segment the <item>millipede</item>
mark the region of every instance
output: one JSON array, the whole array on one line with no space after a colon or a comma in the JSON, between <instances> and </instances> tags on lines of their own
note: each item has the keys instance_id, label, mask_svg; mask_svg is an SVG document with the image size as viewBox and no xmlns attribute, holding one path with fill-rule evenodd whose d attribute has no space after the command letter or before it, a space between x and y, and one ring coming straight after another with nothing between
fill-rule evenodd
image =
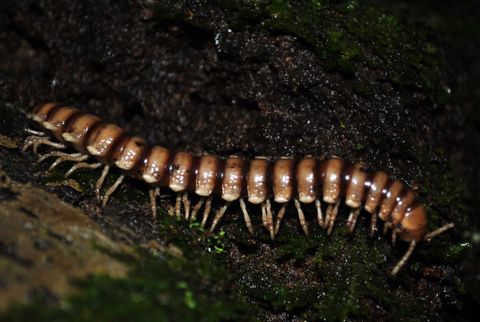
<instances>
[{"instance_id":1,"label":"millipede","mask_svg":"<svg viewBox=\"0 0 480 322\"><path fill-rule=\"evenodd\" d=\"M350 163L338 157L323 158L308 156L298 159L283 157L273 160L261 156L248 160L235 156L223 158L208 154L197 155L187 152L173 152L162 146L150 145L142 138L128 135L121 127L104 121L96 116L82 112L76 108L54 103L45 103L35 107L29 117L40 126L40 130L26 130L30 135L25 139L22 152L31 147L36 155L41 144L55 149L39 157L40 162L53 157L57 158L49 168L51 170L64 161L76 162L65 174L66 178L81 168L95 169L103 167L100 177L96 183L95 193L102 206L106 206L110 197L128 175L149 185L149 200L153 218L157 217L157 198L160 194L160 188L167 188L176 193L174 212L178 216L183 216L188 220L194 220L203 208L202 227L207 224L212 208L213 196L221 198L224 204L215 211L209 230L214 231L231 203L238 201L248 230L252 235L254 230L246 203L260 205L262 223L272 239L277 235L288 204L292 201L297 212L300 225L305 235L309 234L308 222L302 209L302 204L312 204L316 210L316 222L331 235L336 220L341 199L351 210L346 222L347 232L352 233L362 209L371 215L370 236L374 235L379 217L384 223L384 234L391 230L392 245L398 239L410 243L407 251L394 267L391 274L396 275L412 254L418 242L427 241L453 227L453 223L447 224L431 232L427 232L427 215L423 206L417 199L413 190L402 182L391 178L384 171L368 172L363 162ZM108 188L102 196L101 191L106 177L113 165L120 170L120 174L113 185ZM272 200L281 206L275 217L272 210ZM198 195L199 200L193 204L190 194ZM62 152L72 147L76 153Z\"/></svg>"}]
</instances>

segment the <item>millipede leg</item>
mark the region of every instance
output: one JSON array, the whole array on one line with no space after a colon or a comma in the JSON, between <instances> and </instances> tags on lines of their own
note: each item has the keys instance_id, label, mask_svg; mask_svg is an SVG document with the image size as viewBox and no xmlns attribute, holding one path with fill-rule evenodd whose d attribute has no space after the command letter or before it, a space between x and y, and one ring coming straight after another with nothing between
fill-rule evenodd
<instances>
[{"instance_id":1,"label":"millipede leg","mask_svg":"<svg viewBox=\"0 0 480 322\"><path fill-rule=\"evenodd\" d=\"M299 200L298 199L294 199L294 203L297 210L298 216L300 223L300 224L305 235L307 236L309 235L308 226L308 225L305 219L305 216L302 209L301 208L301 204Z\"/></svg>"},{"instance_id":2,"label":"millipede leg","mask_svg":"<svg viewBox=\"0 0 480 322\"><path fill-rule=\"evenodd\" d=\"M207 221L210 213L211 211L211 206L213 198L211 196L209 197L208 197L205 203L204 211L202 220L201 225L202 228L205 227Z\"/></svg>"},{"instance_id":3,"label":"millipede leg","mask_svg":"<svg viewBox=\"0 0 480 322\"><path fill-rule=\"evenodd\" d=\"M67 161L81 162L86 160L90 156L86 155L83 155L79 153L78 156L74 156L72 153L71 157L66 156L57 158L51 165L48 170L50 171L54 169L56 166L62 162Z\"/></svg>"},{"instance_id":4,"label":"millipede leg","mask_svg":"<svg viewBox=\"0 0 480 322\"><path fill-rule=\"evenodd\" d=\"M105 179L108 173L110 168L109 165L105 165L102 171L102 173L96 184L95 195L96 193L96 198L99 200L101 200L100 191L103 185Z\"/></svg>"},{"instance_id":5,"label":"millipede leg","mask_svg":"<svg viewBox=\"0 0 480 322\"><path fill-rule=\"evenodd\" d=\"M317 219L318 223L321 228L325 228L325 223L323 217L323 215L321 207L321 202L318 198L316 201L315 199L315 204L317 212Z\"/></svg>"},{"instance_id":6,"label":"millipede leg","mask_svg":"<svg viewBox=\"0 0 480 322\"><path fill-rule=\"evenodd\" d=\"M278 213L276 218L275 231L274 230L275 235L278 234L279 228L280 230L280 225L284 217L288 203L283 203L281 208Z\"/></svg>"},{"instance_id":7,"label":"millipede leg","mask_svg":"<svg viewBox=\"0 0 480 322\"><path fill-rule=\"evenodd\" d=\"M76 153L70 154L60 151L53 151L39 157L38 161L36 162L40 163L47 159L47 158L56 157L71 157L75 158L79 156L84 156L84 155L80 153Z\"/></svg>"},{"instance_id":8,"label":"millipede leg","mask_svg":"<svg viewBox=\"0 0 480 322\"><path fill-rule=\"evenodd\" d=\"M206 198L205 197L201 197L200 199L195 205L192 209L190 220L193 221L195 220L198 212L201 208L205 202Z\"/></svg>"},{"instance_id":9,"label":"millipede leg","mask_svg":"<svg viewBox=\"0 0 480 322\"><path fill-rule=\"evenodd\" d=\"M392 246L392 247L395 246L395 245L398 235L401 231L397 229L396 229L392 230L391 240Z\"/></svg>"},{"instance_id":10,"label":"millipede leg","mask_svg":"<svg viewBox=\"0 0 480 322\"><path fill-rule=\"evenodd\" d=\"M62 162L67 161L81 162L84 161L89 158L89 156L81 153L77 153L69 154L59 151L54 151L49 153L48 153L39 158L38 163L42 162L48 158L54 157L58 157L51 165L48 170L50 171L54 169L56 166Z\"/></svg>"},{"instance_id":11,"label":"millipede leg","mask_svg":"<svg viewBox=\"0 0 480 322\"><path fill-rule=\"evenodd\" d=\"M273 215L271 207L271 203L269 199L267 199L266 202L266 207L267 229L270 232L270 236L272 240L273 240L275 236L274 229L273 219Z\"/></svg>"},{"instance_id":12,"label":"millipede leg","mask_svg":"<svg viewBox=\"0 0 480 322\"><path fill-rule=\"evenodd\" d=\"M37 153L39 145L46 145L59 149L65 149L66 147L64 144L50 141L47 137L37 136L30 136L26 138L22 147L22 152L25 152L30 146L34 146L33 147L34 154L39 154Z\"/></svg>"},{"instance_id":13,"label":"millipede leg","mask_svg":"<svg viewBox=\"0 0 480 322\"><path fill-rule=\"evenodd\" d=\"M404 256L402 257L400 261L396 264L391 273L392 276L395 276L398 272L405 264L415 249L416 243L415 241L411 241L408 249Z\"/></svg>"},{"instance_id":14,"label":"millipede leg","mask_svg":"<svg viewBox=\"0 0 480 322\"><path fill-rule=\"evenodd\" d=\"M83 168L96 169L102 165L102 163L92 163L80 162L75 164L65 173L65 177L67 177L67 178L74 172L79 169Z\"/></svg>"},{"instance_id":15,"label":"millipede leg","mask_svg":"<svg viewBox=\"0 0 480 322\"><path fill-rule=\"evenodd\" d=\"M261 205L262 219L262 223L265 229L266 227L267 229L267 218L266 209L266 205L265 200L264 203L263 201Z\"/></svg>"},{"instance_id":16,"label":"millipede leg","mask_svg":"<svg viewBox=\"0 0 480 322\"><path fill-rule=\"evenodd\" d=\"M333 204L328 204L326 211L325 220L325 228L328 228L330 221L331 215L333 208Z\"/></svg>"},{"instance_id":17,"label":"millipede leg","mask_svg":"<svg viewBox=\"0 0 480 322\"><path fill-rule=\"evenodd\" d=\"M247 210L246 205L243 199L241 197L240 199L240 206L243 213L244 219L247 229L252 235L254 234L253 225L252 225L250 217Z\"/></svg>"},{"instance_id":18,"label":"millipede leg","mask_svg":"<svg viewBox=\"0 0 480 322\"><path fill-rule=\"evenodd\" d=\"M388 231L392 226L393 225L389 222L385 222L384 224L383 235L386 235Z\"/></svg>"},{"instance_id":19,"label":"millipede leg","mask_svg":"<svg viewBox=\"0 0 480 322\"><path fill-rule=\"evenodd\" d=\"M431 239L454 227L454 223L449 223L429 233L425 236L425 240L430 241L431 241Z\"/></svg>"},{"instance_id":20,"label":"millipede leg","mask_svg":"<svg viewBox=\"0 0 480 322\"><path fill-rule=\"evenodd\" d=\"M330 204L328 209L327 210L327 217L329 217L329 222L327 223L328 227L327 234L329 235L332 233L334 224L338 213L338 209L339 207L340 201L338 201L334 204ZM329 212L330 209L330 215L328 214Z\"/></svg>"},{"instance_id":21,"label":"millipede leg","mask_svg":"<svg viewBox=\"0 0 480 322\"><path fill-rule=\"evenodd\" d=\"M34 136L44 137L48 135L44 132L38 131L31 129L27 128L26 130L25 128L25 132Z\"/></svg>"},{"instance_id":22,"label":"millipede leg","mask_svg":"<svg viewBox=\"0 0 480 322\"><path fill-rule=\"evenodd\" d=\"M156 187L158 188L150 189L149 192L150 206L153 219L156 220L157 212L157 204L156 200L157 198L160 194L160 188Z\"/></svg>"},{"instance_id":23,"label":"millipede leg","mask_svg":"<svg viewBox=\"0 0 480 322\"><path fill-rule=\"evenodd\" d=\"M190 205L191 205L190 201L188 197L188 192L184 192L182 195L182 201L185 211L185 219L188 220L190 216Z\"/></svg>"},{"instance_id":24,"label":"millipede leg","mask_svg":"<svg viewBox=\"0 0 480 322\"><path fill-rule=\"evenodd\" d=\"M370 237L373 237L376 230L377 230L376 225L378 216L374 211L371 215L370 232Z\"/></svg>"},{"instance_id":25,"label":"millipede leg","mask_svg":"<svg viewBox=\"0 0 480 322\"><path fill-rule=\"evenodd\" d=\"M102 199L102 207L105 207L110 197L121 184L123 181L125 176L124 175L120 175L122 176L119 176L114 184L108 188L105 194Z\"/></svg>"},{"instance_id":26,"label":"millipede leg","mask_svg":"<svg viewBox=\"0 0 480 322\"><path fill-rule=\"evenodd\" d=\"M225 205L220 208L216 213L214 219L210 228L210 231L213 232L218 224L225 213L227 209L230 204L230 202L226 202Z\"/></svg>"},{"instance_id":27,"label":"millipede leg","mask_svg":"<svg viewBox=\"0 0 480 322\"><path fill-rule=\"evenodd\" d=\"M175 215L178 217L180 217L181 213L181 207L182 193L180 192L178 192L176 196L175 209Z\"/></svg>"},{"instance_id":28,"label":"millipede leg","mask_svg":"<svg viewBox=\"0 0 480 322\"><path fill-rule=\"evenodd\" d=\"M354 231L357 220L361 210L361 208L354 208L356 209L352 209L350 214L347 220L347 224L346 224L348 232L348 233L352 233Z\"/></svg>"}]
</instances>

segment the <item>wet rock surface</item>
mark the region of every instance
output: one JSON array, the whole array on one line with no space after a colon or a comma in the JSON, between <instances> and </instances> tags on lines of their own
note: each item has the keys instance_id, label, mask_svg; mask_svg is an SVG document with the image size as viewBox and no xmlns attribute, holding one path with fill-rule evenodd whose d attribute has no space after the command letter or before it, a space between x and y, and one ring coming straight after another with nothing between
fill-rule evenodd
<instances>
[{"instance_id":1,"label":"wet rock surface","mask_svg":"<svg viewBox=\"0 0 480 322\"><path fill-rule=\"evenodd\" d=\"M153 241L165 246L174 240L183 252L198 251L200 256L220 258L225 282L207 275L198 285L213 290L217 299L234 297L241 308L247 302L255 311L240 310L270 320L328 319L333 320L353 319L410 320L449 318L465 308L460 258L469 245L460 237L468 222L460 183L452 174L446 160L452 153L449 143L457 122L453 122L451 92L452 83L440 44L422 27L409 24L375 7L349 2L335 4L323 3L232 1L213 2L181 1L97 1L6 1L0 7L0 102L2 107L0 165L14 180L39 185L83 211L100 225L104 234L113 240L130 244L148 244ZM387 273L405 250L405 245L391 246L383 237L367 238L368 219L363 217L354 236L348 237L342 224L349 211L342 207L338 226L331 238L312 224L311 238L302 237L293 209L288 209L288 218L277 240L272 243L262 231L259 218L253 218L257 229L255 238L248 235L242 224L238 207L231 207L222 225L222 246L209 244L208 239L219 237L189 232L188 223L154 222L149 217L145 186L132 180L126 182L104 211L99 210L92 187L100 172L82 173L73 177L77 184L63 180L64 167L46 175L47 164L34 164L35 158L31 153L23 154L13 148L20 142L28 125L24 112L35 104L47 101L65 102L101 116L155 143L174 149L230 155L279 157L312 154L321 156L338 155L350 160L364 161L373 169L387 170L396 177L416 187L429 212L431 228L453 220L458 229L419 249L398 279L389 278ZM165 217L174 197L167 193L161 201ZM14 198L9 191L0 191L0 198ZM313 210L306 209L308 219L313 220ZM192 291L194 295L202 294L202 287ZM171 261L161 257L160 266ZM252 207L252 215L260 210Z\"/></svg>"},{"instance_id":2,"label":"wet rock surface","mask_svg":"<svg viewBox=\"0 0 480 322\"><path fill-rule=\"evenodd\" d=\"M99 226L85 215L82 211L60 200L54 195L38 188L13 182L4 172L0 172L0 276L0 310L5 311L10 305L20 302L28 302L40 295L54 302L72 289L72 282L93 274L107 274L117 277L125 276L128 266L114 258L111 254L123 252L131 253L130 249L124 244L114 242L102 232Z\"/></svg>"}]
</instances>

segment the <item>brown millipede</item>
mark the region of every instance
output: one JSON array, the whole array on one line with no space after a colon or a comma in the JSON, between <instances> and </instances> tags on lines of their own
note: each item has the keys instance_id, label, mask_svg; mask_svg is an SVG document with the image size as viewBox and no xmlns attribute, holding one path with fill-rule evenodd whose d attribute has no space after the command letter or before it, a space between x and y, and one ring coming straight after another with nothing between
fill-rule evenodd
<instances>
[{"instance_id":1,"label":"brown millipede","mask_svg":"<svg viewBox=\"0 0 480 322\"><path fill-rule=\"evenodd\" d=\"M44 129L49 131L58 142L53 142L46 133L29 130L32 135L26 138L22 151L31 146L36 154L39 145L48 145L58 149L65 149L70 145L78 152L69 154L55 150L42 156L39 161L52 157L58 157L50 169L65 161L77 162L67 171L66 176L81 168L104 168L96 186L96 195L104 207L110 196L121 183L126 175L144 181L151 186L149 194L152 213L156 218L156 199L162 187L167 187L177 193L175 212L180 217L182 205L187 219L195 219L200 209L204 208L202 227L207 223L214 194L220 197L226 202L215 214L210 230L214 230L230 204L238 199L248 231L253 234L253 228L245 201L261 205L262 221L273 239L278 232L288 203L293 200L303 232L308 236L308 225L302 209L302 204L315 204L318 224L330 234L333 228L341 199L352 209L346 223L348 231L352 233L362 208L371 214L371 235L375 233L377 217L384 221L384 233L392 229L392 244L397 238L410 243L408 250L392 271L393 276L404 265L419 241L427 240L455 226L451 223L427 234L427 217L423 206L418 202L412 189L398 180L392 179L383 171L368 173L362 163L350 164L338 157L321 160L310 155L298 160L283 157L273 161L261 156L247 161L233 155L225 159L210 155L196 156L187 152L173 152L161 146L150 146L142 138L128 136L123 129L116 125L104 122L98 117L80 112L75 108L48 102L36 107L30 117ZM106 176L113 164L123 172L101 198L100 191ZM281 206L274 223L271 198ZM199 201L191 208L188 192L192 192L200 197ZM92 163L84 162L92 156L98 162ZM321 201L327 204L324 217Z\"/></svg>"}]
</instances>

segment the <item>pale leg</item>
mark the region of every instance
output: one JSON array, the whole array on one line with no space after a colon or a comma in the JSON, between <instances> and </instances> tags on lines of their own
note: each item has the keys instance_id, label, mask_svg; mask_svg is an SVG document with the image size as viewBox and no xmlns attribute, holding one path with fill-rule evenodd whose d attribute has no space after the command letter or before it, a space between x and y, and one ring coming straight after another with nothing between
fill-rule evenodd
<instances>
[{"instance_id":1,"label":"pale leg","mask_svg":"<svg viewBox=\"0 0 480 322\"><path fill-rule=\"evenodd\" d=\"M243 199L241 197L240 202L240 206L243 213L245 223L248 231L253 235L254 233L253 226L251 222L251 219L249 215L247 210L246 205Z\"/></svg>"},{"instance_id":2,"label":"pale leg","mask_svg":"<svg viewBox=\"0 0 480 322\"><path fill-rule=\"evenodd\" d=\"M395 245L398 235L401 231L400 229L393 229L392 232L391 239L392 247L395 246Z\"/></svg>"},{"instance_id":3,"label":"pale leg","mask_svg":"<svg viewBox=\"0 0 480 322\"><path fill-rule=\"evenodd\" d=\"M116 181L112 186L108 188L105 194L102 199L102 207L104 208L106 205L110 197L121 184L122 183L124 179L124 175L122 175L118 177Z\"/></svg>"},{"instance_id":4,"label":"pale leg","mask_svg":"<svg viewBox=\"0 0 480 322\"><path fill-rule=\"evenodd\" d=\"M321 207L321 202L318 198L316 201L315 199L315 204L317 212L317 219L318 223L321 228L326 228L325 221L324 223L323 215Z\"/></svg>"},{"instance_id":5,"label":"pale leg","mask_svg":"<svg viewBox=\"0 0 480 322\"><path fill-rule=\"evenodd\" d=\"M149 192L150 206L153 219L156 220L157 212L157 204L156 200L157 198L160 194L160 188L156 187L158 188L150 189Z\"/></svg>"},{"instance_id":6,"label":"pale leg","mask_svg":"<svg viewBox=\"0 0 480 322\"><path fill-rule=\"evenodd\" d=\"M431 241L431 239L454 227L454 225L453 223L449 223L431 232L426 235L425 240L430 241Z\"/></svg>"},{"instance_id":7,"label":"pale leg","mask_svg":"<svg viewBox=\"0 0 480 322\"><path fill-rule=\"evenodd\" d=\"M211 196L209 197L208 197L205 203L204 211L202 220L201 225L201 227L205 227L207 221L210 213L211 211L211 206L213 198Z\"/></svg>"},{"instance_id":8,"label":"pale leg","mask_svg":"<svg viewBox=\"0 0 480 322\"><path fill-rule=\"evenodd\" d=\"M63 143L53 142L48 139L48 137L34 136L30 136L25 139L24 144L22 148L22 152L24 152L31 146L33 146L33 150L35 154L38 154L38 147L41 145L45 145L53 147L57 149L65 149L66 147Z\"/></svg>"},{"instance_id":9,"label":"pale leg","mask_svg":"<svg viewBox=\"0 0 480 322\"><path fill-rule=\"evenodd\" d=\"M393 225L389 222L385 222L384 224L383 235L386 235L388 231L392 226Z\"/></svg>"},{"instance_id":10,"label":"pale leg","mask_svg":"<svg viewBox=\"0 0 480 322\"><path fill-rule=\"evenodd\" d=\"M182 201L185 211L185 219L188 220L190 216L190 201L188 197L188 192L184 192L182 195Z\"/></svg>"},{"instance_id":11,"label":"pale leg","mask_svg":"<svg viewBox=\"0 0 480 322\"><path fill-rule=\"evenodd\" d=\"M407 251L400 261L396 264L391 273L392 276L395 276L398 272L405 264L415 249L416 243L415 241L411 241L410 244L410 245Z\"/></svg>"},{"instance_id":12,"label":"pale leg","mask_svg":"<svg viewBox=\"0 0 480 322\"><path fill-rule=\"evenodd\" d=\"M328 204L326 211L325 220L325 228L328 228L329 224L330 224L331 214L333 210L333 204Z\"/></svg>"},{"instance_id":13,"label":"pale leg","mask_svg":"<svg viewBox=\"0 0 480 322\"><path fill-rule=\"evenodd\" d=\"M226 202L216 213L210 229L211 232L213 232L218 224L225 213L227 209L230 204L230 202Z\"/></svg>"},{"instance_id":14,"label":"pale leg","mask_svg":"<svg viewBox=\"0 0 480 322\"><path fill-rule=\"evenodd\" d=\"M280 230L280 225L284 217L288 203L283 203L281 208L278 213L276 218L275 231L275 235L278 234L279 228Z\"/></svg>"},{"instance_id":15,"label":"pale leg","mask_svg":"<svg viewBox=\"0 0 480 322\"><path fill-rule=\"evenodd\" d=\"M274 230L273 219L273 215L271 207L271 203L269 199L267 199L266 202L266 211L267 227L265 227L269 230L271 239L273 240L275 235Z\"/></svg>"},{"instance_id":16,"label":"pale leg","mask_svg":"<svg viewBox=\"0 0 480 322\"><path fill-rule=\"evenodd\" d=\"M340 200L335 203L337 204L330 204L327 210L327 217L329 217L328 227L327 234L329 235L332 233L334 225L338 213L339 203L340 205Z\"/></svg>"},{"instance_id":17,"label":"pale leg","mask_svg":"<svg viewBox=\"0 0 480 322\"><path fill-rule=\"evenodd\" d=\"M89 156L81 153L77 153L69 154L59 151L55 151L48 153L39 158L38 162L40 163L48 158L54 157L58 157L51 165L48 170L50 171L54 169L56 166L62 162L67 161L81 162L86 160L90 157Z\"/></svg>"},{"instance_id":18,"label":"pale leg","mask_svg":"<svg viewBox=\"0 0 480 322\"><path fill-rule=\"evenodd\" d=\"M262 218L262 223L265 229L266 227L267 229L267 219L266 206L266 202L264 202L266 201L262 202L261 206Z\"/></svg>"},{"instance_id":19,"label":"pale leg","mask_svg":"<svg viewBox=\"0 0 480 322\"><path fill-rule=\"evenodd\" d=\"M82 168L95 169L100 168L98 167L102 166L102 163L93 163L79 162L74 165L66 172L65 177L67 177L68 178L71 174L77 170Z\"/></svg>"},{"instance_id":20,"label":"pale leg","mask_svg":"<svg viewBox=\"0 0 480 322\"><path fill-rule=\"evenodd\" d=\"M370 232L370 236L373 237L376 230L377 229L376 226L378 216L374 211L371 215Z\"/></svg>"},{"instance_id":21,"label":"pale leg","mask_svg":"<svg viewBox=\"0 0 480 322\"><path fill-rule=\"evenodd\" d=\"M357 220L361 210L361 208L355 208L357 209L352 209L350 214L347 220L347 224L346 224L348 232L348 233L352 233L354 231Z\"/></svg>"},{"instance_id":22,"label":"pale leg","mask_svg":"<svg viewBox=\"0 0 480 322\"><path fill-rule=\"evenodd\" d=\"M100 192L103 185L105 179L109 171L109 165L105 165L102 171L102 173L96 184L95 195L96 193L96 198L99 200L101 200Z\"/></svg>"},{"instance_id":23,"label":"pale leg","mask_svg":"<svg viewBox=\"0 0 480 322\"><path fill-rule=\"evenodd\" d=\"M301 207L301 204L299 200L298 199L294 199L294 203L297 210L299 221L303 231L306 236L309 236L308 225L306 221L305 216Z\"/></svg>"},{"instance_id":24,"label":"pale leg","mask_svg":"<svg viewBox=\"0 0 480 322\"><path fill-rule=\"evenodd\" d=\"M201 197L199 201L195 205L192 210L191 215L191 216L190 220L193 221L195 220L198 212L201 208L205 202L206 198L205 197Z\"/></svg>"},{"instance_id":25,"label":"pale leg","mask_svg":"<svg viewBox=\"0 0 480 322\"><path fill-rule=\"evenodd\" d=\"M177 192L175 206L175 215L178 217L180 217L181 213L181 206L182 194L181 192Z\"/></svg>"},{"instance_id":26,"label":"pale leg","mask_svg":"<svg viewBox=\"0 0 480 322\"><path fill-rule=\"evenodd\" d=\"M44 132L38 131L31 129L27 129L29 128L25 129L25 132L34 136L44 137L48 135Z\"/></svg>"}]
</instances>

